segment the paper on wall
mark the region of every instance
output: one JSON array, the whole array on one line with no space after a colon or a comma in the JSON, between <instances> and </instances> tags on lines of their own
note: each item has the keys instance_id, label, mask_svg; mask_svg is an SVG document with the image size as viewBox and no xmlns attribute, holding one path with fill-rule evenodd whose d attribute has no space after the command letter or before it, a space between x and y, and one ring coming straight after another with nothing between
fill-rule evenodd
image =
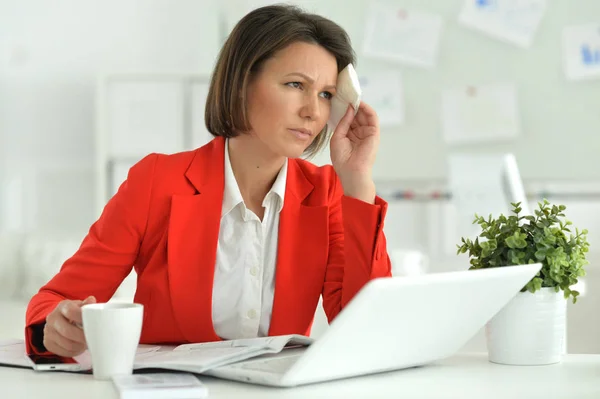
<instances>
[{"instance_id":1,"label":"paper on wall","mask_svg":"<svg viewBox=\"0 0 600 399\"><path fill-rule=\"evenodd\" d=\"M600 22L593 24L584 24L565 27L563 30L563 59L566 77L572 80L579 80L593 78L600 78Z\"/></svg>"},{"instance_id":2,"label":"paper on wall","mask_svg":"<svg viewBox=\"0 0 600 399\"><path fill-rule=\"evenodd\" d=\"M400 72L396 71L378 71L372 73L361 75L359 79L363 95L363 100L373 108L377 112L381 126L392 126L403 125L405 118L405 113L403 87Z\"/></svg>"},{"instance_id":3,"label":"paper on wall","mask_svg":"<svg viewBox=\"0 0 600 399\"><path fill-rule=\"evenodd\" d=\"M459 22L468 27L479 31L497 39L525 48L531 45L546 8L546 0L466 0L459 16Z\"/></svg>"},{"instance_id":4,"label":"paper on wall","mask_svg":"<svg viewBox=\"0 0 600 399\"><path fill-rule=\"evenodd\" d=\"M442 124L442 134L447 144L454 144L506 140L513 139L519 135L519 123L516 88L513 84L491 84L482 86L472 86L456 89L446 89L442 94L441 118Z\"/></svg>"},{"instance_id":5,"label":"paper on wall","mask_svg":"<svg viewBox=\"0 0 600 399\"><path fill-rule=\"evenodd\" d=\"M421 67L430 68L436 65L442 21L440 16L424 12L409 10L394 5L378 2L371 2L367 14L363 52L365 56Z\"/></svg>"}]
</instances>

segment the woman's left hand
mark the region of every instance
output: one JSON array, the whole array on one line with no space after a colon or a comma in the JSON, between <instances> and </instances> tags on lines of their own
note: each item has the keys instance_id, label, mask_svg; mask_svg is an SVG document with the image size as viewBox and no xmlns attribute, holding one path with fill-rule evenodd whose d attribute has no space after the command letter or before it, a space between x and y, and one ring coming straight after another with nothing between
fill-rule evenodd
<instances>
[{"instance_id":1,"label":"woman's left hand","mask_svg":"<svg viewBox=\"0 0 600 399\"><path fill-rule=\"evenodd\" d=\"M379 144L380 136L379 121L376 113L367 103L361 102L356 116L350 105L345 115L339 123L330 141L330 154L333 166L341 181L345 195L357 198L366 202L373 203L375 196L375 186L372 180L372 170Z\"/></svg>"}]
</instances>

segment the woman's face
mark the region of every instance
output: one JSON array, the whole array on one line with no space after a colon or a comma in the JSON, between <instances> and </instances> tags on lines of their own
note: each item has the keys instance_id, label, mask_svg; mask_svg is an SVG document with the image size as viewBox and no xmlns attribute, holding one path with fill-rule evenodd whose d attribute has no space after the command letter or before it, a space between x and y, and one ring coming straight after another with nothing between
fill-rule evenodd
<instances>
[{"instance_id":1,"label":"woman's face","mask_svg":"<svg viewBox=\"0 0 600 399\"><path fill-rule=\"evenodd\" d=\"M319 45L300 42L296 42L281 50L263 64L262 68L253 78L248 87L247 95L248 118L252 128L250 133L274 154L292 158L300 157L324 127L330 115L331 99L335 94L335 87L337 76L337 63L335 57Z\"/></svg>"}]
</instances>

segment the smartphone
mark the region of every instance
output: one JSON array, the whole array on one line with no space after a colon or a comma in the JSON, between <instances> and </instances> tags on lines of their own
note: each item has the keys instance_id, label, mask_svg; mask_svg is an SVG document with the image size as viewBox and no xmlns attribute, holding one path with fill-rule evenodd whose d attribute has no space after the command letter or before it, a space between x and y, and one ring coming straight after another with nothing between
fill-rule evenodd
<instances>
[{"instance_id":1,"label":"smartphone","mask_svg":"<svg viewBox=\"0 0 600 399\"><path fill-rule=\"evenodd\" d=\"M56 355L36 355L32 354L27 356L32 363L33 369L37 371L82 371L86 369L75 359L68 357L63 357Z\"/></svg>"}]
</instances>

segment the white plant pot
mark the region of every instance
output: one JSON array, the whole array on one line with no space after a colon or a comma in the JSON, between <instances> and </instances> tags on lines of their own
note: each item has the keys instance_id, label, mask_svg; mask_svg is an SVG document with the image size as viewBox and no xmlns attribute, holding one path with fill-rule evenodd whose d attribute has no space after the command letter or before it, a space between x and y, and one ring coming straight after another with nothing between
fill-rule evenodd
<instances>
[{"instance_id":1,"label":"white plant pot","mask_svg":"<svg viewBox=\"0 0 600 399\"><path fill-rule=\"evenodd\" d=\"M486 333L489 361L495 363L514 365L540 365L551 364L560 362L564 352L566 335L566 300L562 291L555 292L554 288L543 288L533 294L529 292L520 292L499 312L486 324Z\"/></svg>"}]
</instances>

